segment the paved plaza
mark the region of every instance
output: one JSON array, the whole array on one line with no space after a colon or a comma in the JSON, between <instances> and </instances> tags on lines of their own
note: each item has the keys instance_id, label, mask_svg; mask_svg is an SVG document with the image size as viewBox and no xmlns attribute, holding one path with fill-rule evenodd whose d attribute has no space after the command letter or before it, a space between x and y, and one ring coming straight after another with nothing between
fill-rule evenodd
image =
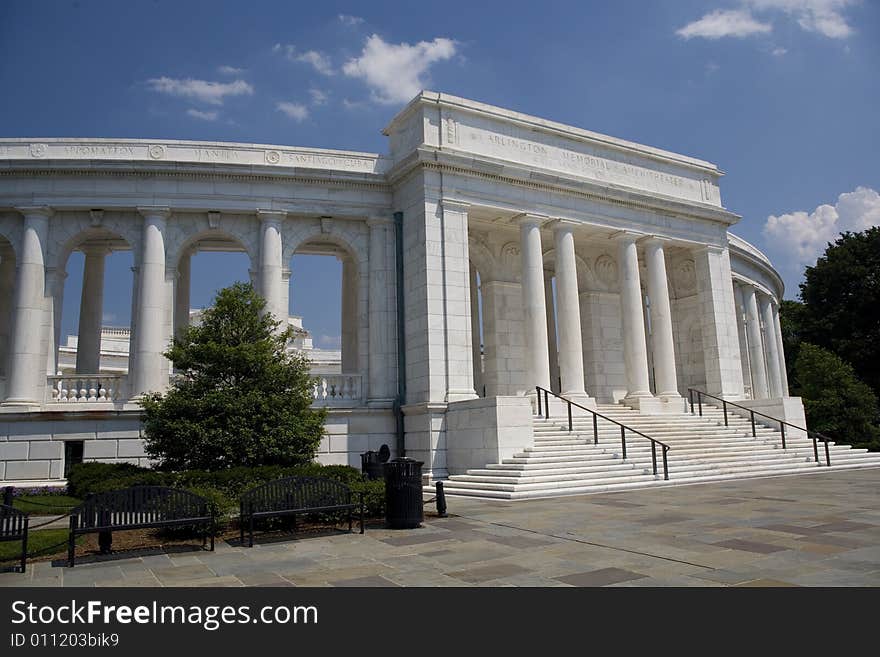
<instances>
[{"instance_id":1,"label":"paved plaza","mask_svg":"<svg viewBox=\"0 0 880 657\"><path fill-rule=\"evenodd\" d=\"M27 574L0 573L0 586L613 586L879 586L880 577L880 468L593 495L517 502L449 498L449 518L427 517L422 529L399 531L368 527L366 534L337 534L263 543L249 549L219 541L215 553L189 550L78 564L73 570L47 561L29 564Z\"/></svg>"}]
</instances>

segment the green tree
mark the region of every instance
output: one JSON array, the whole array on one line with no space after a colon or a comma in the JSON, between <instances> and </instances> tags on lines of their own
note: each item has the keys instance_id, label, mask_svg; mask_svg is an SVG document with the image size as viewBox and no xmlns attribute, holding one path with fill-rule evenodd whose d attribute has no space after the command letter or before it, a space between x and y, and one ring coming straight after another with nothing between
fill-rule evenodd
<instances>
[{"instance_id":1,"label":"green tree","mask_svg":"<svg viewBox=\"0 0 880 657\"><path fill-rule=\"evenodd\" d=\"M802 339L804 318L804 304L797 301L783 300L779 308L780 323L788 382L795 381L797 377L796 364Z\"/></svg>"},{"instance_id":2,"label":"green tree","mask_svg":"<svg viewBox=\"0 0 880 657\"><path fill-rule=\"evenodd\" d=\"M802 335L803 340L830 350L852 365L860 379L869 385L876 395L880 395L880 227L874 227L858 233L844 232L833 244L829 244L823 256L819 258L815 266L806 268L804 281L800 286L800 295L803 302Z\"/></svg>"},{"instance_id":3,"label":"green tree","mask_svg":"<svg viewBox=\"0 0 880 657\"><path fill-rule=\"evenodd\" d=\"M802 397L809 428L827 435L837 441L880 451L880 430L875 423L878 412L878 401L870 387L858 379L852 367L832 352L807 342L801 342L795 368L797 376L791 393Z\"/></svg>"},{"instance_id":4,"label":"green tree","mask_svg":"<svg viewBox=\"0 0 880 657\"><path fill-rule=\"evenodd\" d=\"M263 314L265 302L249 284L237 283L218 292L213 307L205 311L200 325L188 327L164 355L170 359L179 375L165 394L153 393L143 398L146 454L157 460L160 468L171 470L193 468L215 470L237 466L294 465L312 461L322 434L326 411L312 409L312 381L309 371L309 362L304 356L285 350L292 331L280 331L280 324L269 313Z\"/></svg>"}]
</instances>

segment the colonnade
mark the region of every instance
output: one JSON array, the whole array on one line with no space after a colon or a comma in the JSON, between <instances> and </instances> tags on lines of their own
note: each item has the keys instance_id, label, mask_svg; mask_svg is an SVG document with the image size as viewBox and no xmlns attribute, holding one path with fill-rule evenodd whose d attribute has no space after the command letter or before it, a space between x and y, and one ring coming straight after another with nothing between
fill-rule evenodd
<instances>
[{"instance_id":1,"label":"colonnade","mask_svg":"<svg viewBox=\"0 0 880 657\"><path fill-rule=\"evenodd\" d=\"M735 280L734 286L741 311L738 322L741 338L747 345L747 367L744 367L744 379L750 381L751 395L752 399L763 399L785 397L789 394L778 304L772 296L749 283Z\"/></svg>"}]
</instances>

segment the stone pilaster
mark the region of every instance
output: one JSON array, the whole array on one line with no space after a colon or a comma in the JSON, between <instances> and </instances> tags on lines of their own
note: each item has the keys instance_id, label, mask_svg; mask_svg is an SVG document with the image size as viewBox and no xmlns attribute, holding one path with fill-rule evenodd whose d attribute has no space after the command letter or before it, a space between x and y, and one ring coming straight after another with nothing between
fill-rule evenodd
<instances>
[{"instance_id":1,"label":"stone pilaster","mask_svg":"<svg viewBox=\"0 0 880 657\"><path fill-rule=\"evenodd\" d=\"M266 301L265 312L271 313L276 321L281 322L280 330L286 330L288 314L286 308L282 308L282 249L281 226L288 213L281 211L257 210L257 215L261 223L261 231L259 277L259 291Z\"/></svg>"},{"instance_id":2,"label":"stone pilaster","mask_svg":"<svg viewBox=\"0 0 880 657\"><path fill-rule=\"evenodd\" d=\"M782 397L784 393L781 374L775 323L772 306L772 300L768 295L760 294L758 298L759 307L764 330L763 335L763 341L768 373L768 385L770 397L775 398Z\"/></svg>"},{"instance_id":3,"label":"stone pilaster","mask_svg":"<svg viewBox=\"0 0 880 657\"><path fill-rule=\"evenodd\" d=\"M369 251L369 295L368 302L369 324L369 377L368 398L371 405L386 406L393 402L396 392L396 319L394 311L395 285L393 223L389 217L371 217L367 222L370 230Z\"/></svg>"}]
</instances>

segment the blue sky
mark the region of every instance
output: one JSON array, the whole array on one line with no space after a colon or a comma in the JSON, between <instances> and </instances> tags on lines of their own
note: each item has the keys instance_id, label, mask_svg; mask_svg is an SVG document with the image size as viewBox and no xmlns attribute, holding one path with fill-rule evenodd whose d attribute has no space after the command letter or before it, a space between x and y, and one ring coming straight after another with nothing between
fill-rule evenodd
<instances>
[{"instance_id":1,"label":"blue sky","mask_svg":"<svg viewBox=\"0 0 880 657\"><path fill-rule=\"evenodd\" d=\"M4 0L0 5L0 78L7 93L0 107L0 132L4 136L75 136L225 140L387 152L381 128L420 87L447 92L712 161L727 173L720 183L724 205L744 218L733 230L769 253L785 278L788 298L795 298L803 263L811 263L838 231L880 225L880 82L880 3L870 0L618 0L614 2L366 2L117 2ZM302 258L293 262L292 312L302 315L321 346L330 346L339 335L338 298L339 264L331 259ZM247 275L243 255L200 254L194 262L192 305L207 306L214 290ZM130 257L119 253L109 260L104 312L108 324L127 325L130 308ZM63 321L65 332L76 331L81 261L71 258Z\"/></svg>"}]
</instances>

